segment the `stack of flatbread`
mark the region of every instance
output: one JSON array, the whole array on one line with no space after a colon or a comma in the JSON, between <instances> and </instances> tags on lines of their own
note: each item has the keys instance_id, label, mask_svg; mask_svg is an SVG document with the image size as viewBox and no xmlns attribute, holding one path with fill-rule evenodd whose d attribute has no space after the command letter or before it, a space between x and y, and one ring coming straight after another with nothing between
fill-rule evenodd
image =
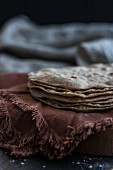
<instances>
[{"instance_id":1,"label":"stack of flatbread","mask_svg":"<svg viewBox=\"0 0 113 170\"><path fill-rule=\"evenodd\" d=\"M58 108L70 109L76 111L80 111L87 112L103 110L113 108L113 64L94 64L96 65L91 65L87 67L82 66L76 67L68 67L56 69L54 68L49 68L43 69L37 72L33 72L29 73L28 82L28 86L33 97L34 97L43 102L47 104L55 107Z\"/></svg>"}]
</instances>

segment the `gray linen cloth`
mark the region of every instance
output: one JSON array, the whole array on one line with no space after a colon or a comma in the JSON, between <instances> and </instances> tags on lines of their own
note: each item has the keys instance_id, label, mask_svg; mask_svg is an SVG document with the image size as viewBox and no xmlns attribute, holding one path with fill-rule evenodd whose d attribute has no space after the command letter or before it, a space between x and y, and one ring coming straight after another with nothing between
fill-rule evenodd
<instances>
[{"instance_id":1,"label":"gray linen cloth","mask_svg":"<svg viewBox=\"0 0 113 170\"><path fill-rule=\"evenodd\" d=\"M14 71L19 72L34 71L44 67L60 67L74 65L86 65L96 63L109 63L113 62L113 24L107 23L92 23L88 24L82 23L73 23L54 25L49 25L43 26L33 22L28 17L24 16L20 16L13 18L6 22L2 27L0 33L0 71Z\"/></svg>"}]
</instances>

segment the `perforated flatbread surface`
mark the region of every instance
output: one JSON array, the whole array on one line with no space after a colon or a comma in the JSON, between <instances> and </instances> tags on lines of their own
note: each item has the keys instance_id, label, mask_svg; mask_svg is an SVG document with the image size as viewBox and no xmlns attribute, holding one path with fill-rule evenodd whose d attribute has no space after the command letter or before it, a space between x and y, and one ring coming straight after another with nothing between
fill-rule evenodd
<instances>
[{"instance_id":1,"label":"perforated flatbread surface","mask_svg":"<svg viewBox=\"0 0 113 170\"><path fill-rule=\"evenodd\" d=\"M58 69L52 68L43 69L37 72L31 72L29 75L29 79L30 81L34 81L48 85L53 86L67 88L67 89L80 90L94 88L98 89L99 88L113 87L113 64L94 64L96 65L91 65L88 67L81 67L83 66L77 67L67 67Z\"/></svg>"}]
</instances>

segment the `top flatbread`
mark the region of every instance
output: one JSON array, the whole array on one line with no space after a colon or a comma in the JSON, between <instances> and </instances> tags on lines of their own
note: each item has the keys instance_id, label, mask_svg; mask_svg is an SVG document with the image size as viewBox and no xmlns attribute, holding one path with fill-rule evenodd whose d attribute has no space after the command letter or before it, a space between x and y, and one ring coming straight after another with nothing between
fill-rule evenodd
<instances>
[{"instance_id":1,"label":"top flatbread","mask_svg":"<svg viewBox=\"0 0 113 170\"><path fill-rule=\"evenodd\" d=\"M51 68L43 69L37 72L33 72L29 73L29 79L31 82L36 81L34 82L41 83L47 85L49 85L55 87L59 87L74 90L81 90L94 88L95 89L99 89L109 87L109 88L113 87L113 64L94 64L96 65L91 65L88 67L82 67L84 66L76 67L68 67L56 69L55 68Z\"/></svg>"}]
</instances>

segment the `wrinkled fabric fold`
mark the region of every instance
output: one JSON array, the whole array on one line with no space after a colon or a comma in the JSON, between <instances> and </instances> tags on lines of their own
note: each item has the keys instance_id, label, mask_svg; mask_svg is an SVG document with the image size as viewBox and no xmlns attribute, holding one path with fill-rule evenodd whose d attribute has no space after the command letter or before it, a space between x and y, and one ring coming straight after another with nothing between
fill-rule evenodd
<instances>
[{"instance_id":1,"label":"wrinkled fabric fold","mask_svg":"<svg viewBox=\"0 0 113 170\"><path fill-rule=\"evenodd\" d=\"M98 62L99 63L109 63L113 62L113 47L112 49L113 43L113 39L111 39L103 38L103 39L91 41L92 42L84 42L79 45L77 51L78 49L77 53L78 55L76 57L76 61L78 64L79 65L83 65L88 66L90 64Z\"/></svg>"},{"instance_id":2,"label":"wrinkled fabric fold","mask_svg":"<svg viewBox=\"0 0 113 170\"><path fill-rule=\"evenodd\" d=\"M0 62L1 66L0 71L5 71L26 72L35 71L40 68L47 67L62 67L68 65L87 65L95 63L108 63L113 62L113 52L112 48L113 44L113 23L92 23L88 24L82 23L71 23L55 25L46 25L46 26L35 23L25 16L19 16L11 19L4 24L1 29L0 34ZM12 67L9 67L6 61L8 61ZM15 59L15 62L11 61Z\"/></svg>"}]
</instances>

